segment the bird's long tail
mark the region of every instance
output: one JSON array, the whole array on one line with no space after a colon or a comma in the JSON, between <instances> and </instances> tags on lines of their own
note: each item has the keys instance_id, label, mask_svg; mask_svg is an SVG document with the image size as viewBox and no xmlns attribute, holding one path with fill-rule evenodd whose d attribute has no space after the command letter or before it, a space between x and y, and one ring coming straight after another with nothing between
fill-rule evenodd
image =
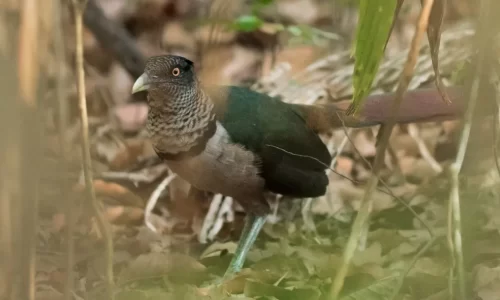
<instances>
[{"instance_id":1,"label":"bird's long tail","mask_svg":"<svg viewBox=\"0 0 500 300\"><path fill-rule=\"evenodd\" d=\"M344 126L349 127L367 127L382 124L390 120L392 107L394 99L394 94L380 94L367 97L358 115L351 115L347 116L346 112L351 102L349 101L343 101L330 104L316 105L310 105L292 104L294 108L306 121L310 128L319 133L326 132L332 129ZM464 111L465 98L461 88L457 87L453 87L446 90L450 99L452 100L452 104L445 103L436 89L421 89L407 92L404 97L397 115L396 116L396 123L430 122L448 120L460 118Z\"/></svg>"}]
</instances>

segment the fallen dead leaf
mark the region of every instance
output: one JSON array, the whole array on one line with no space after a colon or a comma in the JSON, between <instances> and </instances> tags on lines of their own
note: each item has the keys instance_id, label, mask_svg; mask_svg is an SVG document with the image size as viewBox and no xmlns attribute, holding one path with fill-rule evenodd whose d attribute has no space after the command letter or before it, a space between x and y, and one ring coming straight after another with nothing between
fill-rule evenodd
<instances>
[{"instance_id":1,"label":"fallen dead leaf","mask_svg":"<svg viewBox=\"0 0 500 300\"><path fill-rule=\"evenodd\" d=\"M346 176L350 175L353 169L354 163L354 162L351 158L344 156L338 156L337 159L337 163L335 168L336 172Z\"/></svg>"},{"instance_id":2,"label":"fallen dead leaf","mask_svg":"<svg viewBox=\"0 0 500 300\"><path fill-rule=\"evenodd\" d=\"M144 216L144 211L142 208L122 206L114 206L105 208L105 215L108 221L114 224L138 224L142 223Z\"/></svg>"},{"instance_id":3,"label":"fallen dead leaf","mask_svg":"<svg viewBox=\"0 0 500 300\"><path fill-rule=\"evenodd\" d=\"M144 203L143 199L142 199L126 188L118 184L114 183L107 182L102 180L94 180L94 185L95 191L97 196L107 196L116 200L118 203L126 205L140 208L144 208Z\"/></svg>"},{"instance_id":4,"label":"fallen dead leaf","mask_svg":"<svg viewBox=\"0 0 500 300\"><path fill-rule=\"evenodd\" d=\"M144 143L145 145L144 139L136 139L134 140L130 139L126 141L124 146L119 148L116 153L114 157L110 157L109 166L112 170L122 170L127 168L137 163L139 159L142 155L144 151Z\"/></svg>"}]
</instances>

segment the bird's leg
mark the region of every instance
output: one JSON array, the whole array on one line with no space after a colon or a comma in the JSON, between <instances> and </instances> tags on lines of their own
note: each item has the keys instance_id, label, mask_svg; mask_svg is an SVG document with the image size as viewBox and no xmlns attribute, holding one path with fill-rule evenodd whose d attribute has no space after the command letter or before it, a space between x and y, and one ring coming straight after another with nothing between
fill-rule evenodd
<instances>
[{"instance_id":1,"label":"bird's leg","mask_svg":"<svg viewBox=\"0 0 500 300\"><path fill-rule=\"evenodd\" d=\"M255 241L258 235L266 221L266 216L259 216L252 214L248 214L246 218L245 224L239 241L234 255L224 275L223 280L229 279L233 276L240 271L245 261L246 257L248 253Z\"/></svg>"}]
</instances>

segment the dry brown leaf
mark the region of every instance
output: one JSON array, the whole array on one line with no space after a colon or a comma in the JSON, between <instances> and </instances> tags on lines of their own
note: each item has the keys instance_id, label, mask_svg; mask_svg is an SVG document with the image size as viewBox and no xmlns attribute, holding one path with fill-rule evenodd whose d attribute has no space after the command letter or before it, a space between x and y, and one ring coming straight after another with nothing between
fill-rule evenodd
<instances>
[{"instance_id":1,"label":"dry brown leaf","mask_svg":"<svg viewBox=\"0 0 500 300\"><path fill-rule=\"evenodd\" d=\"M335 171L343 175L348 176L352 172L354 164L354 162L351 158L343 156L338 156L337 159L337 163L335 169Z\"/></svg>"},{"instance_id":2,"label":"dry brown leaf","mask_svg":"<svg viewBox=\"0 0 500 300\"><path fill-rule=\"evenodd\" d=\"M137 139L133 140L131 139L126 141L125 147L121 147L117 152L115 156L109 161L109 167L113 170L122 170L127 168L133 165L138 162L139 158L143 155L144 149L144 139Z\"/></svg>"},{"instance_id":3,"label":"dry brown leaf","mask_svg":"<svg viewBox=\"0 0 500 300\"><path fill-rule=\"evenodd\" d=\"M108 221L114 224L134 224L132 223L139 224L143 222L144 216L144 211L142 208L122 206L114 206L105 208L105 215Z\"/></svg>"},{"instance_id":4,"label":"dry brown leaf","mask_svg":"<svg viewBox=\"0 0 500 300\"><path fill-rule=\"evenodd\" d=\"M135 194L126 188L118 184L114 183L106 182L102 180L94 180L94 185L95 191L97 196L105 196L116 199L118 203L126 205L140 208L144 208L144 201L139 197Z\"/></svg>"},{"instance_id":5,"label":"dry brown leaf","mask_svg":"<svg viewBox=\"0 0 500 300\"><path fill-rule=\"evenodd\" d=\"M142 209L144 206L144 201L139 197L135 194L126 188L116 183L111 183L98 179L93 181L96 196L104 198L105 202L109 202L109 204L121 204L129 206L137 207ZM85 186L81 184L76 184L73 188L74 191L81 193L85 191Z\"/></svg>"}]
</instances>

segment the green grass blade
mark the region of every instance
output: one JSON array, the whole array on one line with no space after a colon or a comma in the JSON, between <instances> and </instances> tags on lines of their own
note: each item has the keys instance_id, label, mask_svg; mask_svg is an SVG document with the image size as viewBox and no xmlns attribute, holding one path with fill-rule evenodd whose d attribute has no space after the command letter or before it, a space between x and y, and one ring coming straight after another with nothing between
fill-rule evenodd
<instances>
[{"instance_id":1,"label":"green grass blade","mask_svg":"<svg viewBox=\"0 0 500 300\"><path fill-rule=\"evenodd\" d=\"M353 51L355 63L353 78L354 93L353 98L353 102L346 113L349 115L357 112L362 103L362 101L368 94L370 90L384 52L386 43L390 34L399 0L360 0L359 7L359 17L355 43Z\"/></svg>"}]
</instances>

